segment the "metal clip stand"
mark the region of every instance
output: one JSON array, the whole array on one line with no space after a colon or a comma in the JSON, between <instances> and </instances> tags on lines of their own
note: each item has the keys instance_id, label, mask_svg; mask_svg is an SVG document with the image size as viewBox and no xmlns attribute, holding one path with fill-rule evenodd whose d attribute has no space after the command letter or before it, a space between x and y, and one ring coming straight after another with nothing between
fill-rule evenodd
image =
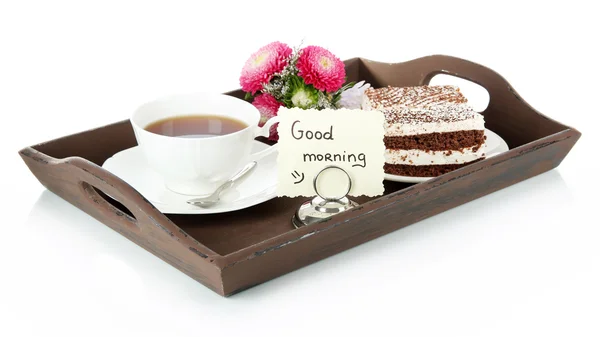
<instances>
[{"instance_id":1,"label":"metal clip stand","mask_svg":"<svg viewBox=\"0 0 600 337\"><path fill-rule=\"evenodd\" d=\"M331 165L324 168L316 174L313 180L313 186L317 195L312 200L308 200L301 205L292 218L293 225L297 228L315 223L324 219L340 213L357 206L357 203L347 198L348 193L351 191L352 185L352 180L347 171L335 165ZM348 187L343 196L334 198L330 197L325 197L319 193L317 181L320 174L329 169L338 169L345 173L348 178Z\"/></svg>"}]
</instances>

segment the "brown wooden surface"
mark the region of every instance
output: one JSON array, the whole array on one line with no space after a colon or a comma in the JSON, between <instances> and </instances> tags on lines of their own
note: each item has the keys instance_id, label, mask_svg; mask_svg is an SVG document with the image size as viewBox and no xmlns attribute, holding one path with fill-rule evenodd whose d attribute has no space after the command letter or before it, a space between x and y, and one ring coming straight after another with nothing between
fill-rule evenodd
<instances>
[{"instance_id":1,"label":"brown wooden surface","mask_svg":"<svg viewBox=\"0 0 600 337\"><path fill-rule=\"evenodd\" d=\"M408 62L392 64L376 62L357 58L346 61L349 81L365 80L376 87L387 85L404 86L426 84L435 74L444 73L468 79L483 86L490 93L490 103L484 112L486 127L499 134L509 145L510 151L463 168L420 184L385 182L385 195L377 198L357 198L360 207L319 223L298 229L293 228L289 219L304 199L277 198L241 211L210 215L166 215L161 213L128 184L100 167L104 161L116 153L137 144L128 120L22 149L19 153L34 175L48 189L219 294L227 296L245 289L469 201L549 170L559 165L580 136L579 132L544 116L530 107L502 77L489 69L471 62L447 56L430 56ZM242 98L243 93L238 90L227 93Z\"/></svg>"}]
</instances>

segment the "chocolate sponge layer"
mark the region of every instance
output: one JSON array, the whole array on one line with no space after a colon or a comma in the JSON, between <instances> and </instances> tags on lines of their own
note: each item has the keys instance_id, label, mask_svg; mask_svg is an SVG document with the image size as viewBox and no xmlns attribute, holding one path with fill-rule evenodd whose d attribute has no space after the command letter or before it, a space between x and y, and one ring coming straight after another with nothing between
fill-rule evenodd
<instances>
[{"instance_id":1,"label":"chocolate sponge layer","mask_svg":"<svg viewBox=\"0 0 600 337\"><path fill-rule=\"evenodd\" d=\"M404 136L384 137L384 144L387 149L408 150L412 149L436 151L453 150L459 150L472 147L483 144L485 140L484 130L471 130L465 131L423 134Z\"/></svg>"},{"instance_id":2,"label":"chocolate sponge layer","mask_svg":"<svg viewBox=\"0 0 600 337\"><path fill-rule=\"evenodd\" d=\"M421 177L435 177L452 171L465 166L479 161L483 159L483 158L466 163L462 164L429 165L416 165L394 164L384 163L384 172L388 174L398 175L402 176Z\"/></svg>"}]
</instances>

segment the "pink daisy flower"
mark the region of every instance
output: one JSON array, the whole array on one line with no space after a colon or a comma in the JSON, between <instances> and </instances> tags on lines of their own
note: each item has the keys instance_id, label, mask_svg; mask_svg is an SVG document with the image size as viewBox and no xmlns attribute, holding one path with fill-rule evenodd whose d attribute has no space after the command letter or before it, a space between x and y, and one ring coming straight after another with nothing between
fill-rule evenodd
<instances>
[{"instance_id":1,"label":"pink daisy flower","mask_svg":"<svg viewBox=\"0 0 600 337\"><path fill-rule=\"evenodd\" d=\"M261 114L261 118L259 122L259 126L263 126L269 119L277 115L279 108L284 105L276 100L272 95L268 94L260 94L254 98L252 104L259 110ZM277 127L278 123L275 123L270 129L270 135L268 138L271 140L277 141L278 139Z\"/></svg>"},{"instance_id":2,"label":"pink daisy flower","mask_svg":"<svg viewBox=\"0 0 600 337\"><path fill-rule=\"evenodd\" d=\"M346 73L344 63L329 51L319 46L308 46L303 48L297 62L298 73L304 80L306 84L311 84L318 90L329 92L334 92L341 88L345 80Z\"/></svg>"},{"instance_id":3,"label":"pink daisy flower","mask_svg":"<svg viewBox=\"0 0 600 337\"><path fill-rule=\"evenodd\" d=\"M268 83L271 79L274 73L280 72L287 65L288 59L293 50L286 44L279 42L273 42L261 48L256 52L250 56L243 67L239 81L243 91L252 93L253 94L262 89L262 85Z\"/></svg>"}]
</instances>

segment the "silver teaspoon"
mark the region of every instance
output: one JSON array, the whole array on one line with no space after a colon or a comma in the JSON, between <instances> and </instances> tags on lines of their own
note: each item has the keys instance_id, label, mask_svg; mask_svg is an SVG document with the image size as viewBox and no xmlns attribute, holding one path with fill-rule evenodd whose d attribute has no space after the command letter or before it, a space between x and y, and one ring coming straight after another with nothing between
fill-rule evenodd
<instances>
[{"instance_id":1,"label":"silver teaspoon","mask_svg":"<svg viewBox=\"0 0 600 337\"><path fill-rule=\"evenodd\" d=\"M210 207L216 204L220 199L220 194L226 189L231 187L239 180L254 169L258 163L255 161L249 163L232 177L220 186L210 195L203 197L196 198L188 200L187 203L193 205L205 208Z\"/></svg>"}]
</instances>

